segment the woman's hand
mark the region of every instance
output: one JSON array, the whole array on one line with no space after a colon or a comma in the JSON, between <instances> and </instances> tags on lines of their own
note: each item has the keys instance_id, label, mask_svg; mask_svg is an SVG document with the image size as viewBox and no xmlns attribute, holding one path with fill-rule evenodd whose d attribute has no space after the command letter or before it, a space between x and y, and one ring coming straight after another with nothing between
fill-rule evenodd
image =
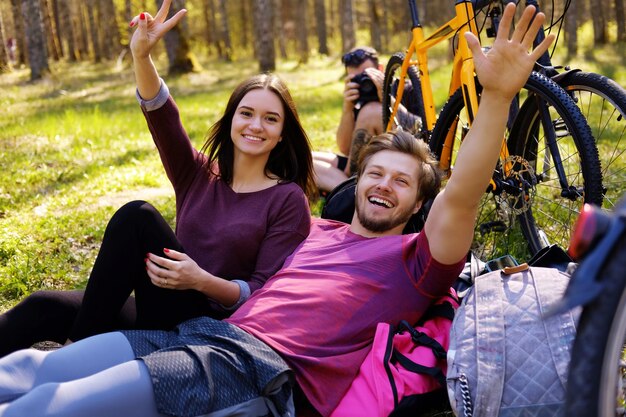
<instances>
[{"instance_id":1,"label":"woman's hand","mask_svg":"<svg viewBox=\"0 0 626 417\"><path fill-rule=\"evenodd\" d=\"M147 273L153 284L159 287L170 289L183 290L190 289L199 290L209 274L199 267L196 262L184 253L169 249L163 249L167 257L161 257L151 253L147 254L146 261L146 267Z\"/></svg>"},{"instance_id":2,"label":"woman's hand","mask_svg":"<svg viewBox=\"0 0 626 417\"><path fill-rule=\"evenodd\" d=\"M138 26L133 34L130 44L130 48L134 58L145 58L149 56L152 49L157 42L183 18L186 13L186 9L182 9L169 19L166 20L172 0L164 0L162 5L154 18L148 12L143 12L132 19L130 23L131 27Z\"/></svg>"}]
</instances>

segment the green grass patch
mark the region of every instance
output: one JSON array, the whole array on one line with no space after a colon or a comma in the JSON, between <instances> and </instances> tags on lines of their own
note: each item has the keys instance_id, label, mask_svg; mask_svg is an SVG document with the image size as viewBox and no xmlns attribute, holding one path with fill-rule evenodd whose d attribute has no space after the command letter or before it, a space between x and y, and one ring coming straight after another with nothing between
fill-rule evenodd
<instances>
[{"instance_id":1,"label":"green grass patch","mask_svg":"<svg viewBox=\"0 0 626 417\"><path fill-rule=\"evenodd\" d=\"M165 175L145 122L134 97L134 77L127 65L121 69L110 63L96 65L87 63L53 63L53 78L35 84L29 83L28 68L0 75L0 104L4 110L0 114L0 269L0 312L34 290L48 288L70 289L83 286L87 280L108 220L119 206L132 199L145 199L156 205L173 224L174 216L173 191ZM310 63L302 66L295 61L281 61L276 72L286 80L297 104L302 122L316 150L336 151L335 131L341 112L344 70L337 57L312 56ZM183 122L195 145L200 147L211 124L219 117L232 90L239 81L257 72L257 63L249 59L228 64L212 59L210 63L203 62L203 69L195 74L165 78L183 114ZM431 58L431 72L437 107L443 105L447 96L450 54L448 44L438 47ZM581 67L613 75L623 85L623 55L614 50L594 51L595 63L580 56ZM158 68L166 68L166 63L159 60ZM319 202L312 210L319 215Z\"/></svg>"}]
</instances>

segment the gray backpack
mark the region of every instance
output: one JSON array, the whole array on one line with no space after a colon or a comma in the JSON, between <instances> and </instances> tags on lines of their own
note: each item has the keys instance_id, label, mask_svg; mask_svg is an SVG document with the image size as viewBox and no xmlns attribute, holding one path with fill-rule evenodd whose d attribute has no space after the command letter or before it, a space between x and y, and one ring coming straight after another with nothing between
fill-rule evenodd
<instances>
[{"instance_id":1,"label":"gray backpack","mask_svg":"<svg viewBox=\"0 0 626 417\"><path fill-rule=\"evenodd\" d=\"M545 317L545 312L562 296L569 280L569 275L553 268L529 267L524 264L518 267L495 271L477 277L458 310L452 325L448 358L447 380L449 397L453 410L457 415L465 417L556 416L561 410L565 395L567 371L579 311L575 310L561 315Z\"/></svg>"}]
</instances>

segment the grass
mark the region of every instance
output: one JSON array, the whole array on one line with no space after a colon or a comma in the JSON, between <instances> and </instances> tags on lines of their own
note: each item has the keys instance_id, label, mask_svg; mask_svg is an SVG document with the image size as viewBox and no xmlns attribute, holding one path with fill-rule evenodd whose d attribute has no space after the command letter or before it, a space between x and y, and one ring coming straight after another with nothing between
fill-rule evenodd
<instances>
[{"instance_id":1,"label":"grass","mask_svg":"<svg viewBox=\"0 0 626 417\"><path fill-rule=\"evenodd\" d=\"M23 68L0 76L0 106L4 110L0 115L0 293L0 311L4 311L24 296L37 289L65 289L81 287L86 282L108 219L119 206L132 199L146 199L156 205L173 224L174 214L173 194L134 96L134 78L128 66L119 69L114 64L56 63L52 68L54 76L46 81L34 84L28 83L29 71ZM335 151L335 130L341 111L343 69L337 56L328 57L314 56L306 66L293 61L280 62L276 72L286 80L298 105L302 122L316 150ZM220 114L232 89L242 79L257 72L256 62L248 61L227 64L213 60L200 72L166 79L183 115L183 122L195 145L201 146L208 127ZM624 86L623 56L614 49L595 54L596 64L582 59L580 67L613 75ZM445 101L449 68L446 47L436 51L431 61L433 81L437 104L441 105ZM160 60L157 67L166 68L165 62Z\"/></svg>"},{"instance_id":2,"label":"grass","mask_svg":"<svg viewBox=\"0 0 626 417\"><path fill-rule=\"evenodd\" d=\"M5 310L25 295L37 289L82 287L85 283L94 260L108 219L119 206L132 199L146 199L155 204L173 224L174 214L173 194L134 96L134 78L129 68L115 69L111 65L69 64L59 63L53 67L54 78L35 84L28 83L28 69L22 69L0 76L1 104L4 110L0 117L0 222L0 311ZM337 59L320 57L304 69L294 62L283 62L277 71L287 81L298 104L302 122L316 148L334 151L334 131L341 112L342 69ZM168 83L181 109L184 123L196 146L202 146L208 126L218 118L234 86L242 79L256 72L257 65L251 61L236 64L214 63L198 73L168 79Z\"/></svg>"}]
</instances>

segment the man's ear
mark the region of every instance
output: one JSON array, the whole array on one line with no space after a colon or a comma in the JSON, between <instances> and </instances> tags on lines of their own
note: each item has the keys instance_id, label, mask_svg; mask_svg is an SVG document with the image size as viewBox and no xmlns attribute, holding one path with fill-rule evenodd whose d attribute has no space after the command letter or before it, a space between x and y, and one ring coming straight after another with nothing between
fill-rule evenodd
<instances>
[{"instance_id":1,"label":"man's ear","mask_svg":"<svg viewBox=\"0 0 626 417\"><path fill-rule=\"evenodd\" d=\"M422 203L424 202L420 201L417 201L419 202L416 202L415 206L412 212L414 214L416 214L421 208L423 204Z\"/></svg>"}]
</instances>

